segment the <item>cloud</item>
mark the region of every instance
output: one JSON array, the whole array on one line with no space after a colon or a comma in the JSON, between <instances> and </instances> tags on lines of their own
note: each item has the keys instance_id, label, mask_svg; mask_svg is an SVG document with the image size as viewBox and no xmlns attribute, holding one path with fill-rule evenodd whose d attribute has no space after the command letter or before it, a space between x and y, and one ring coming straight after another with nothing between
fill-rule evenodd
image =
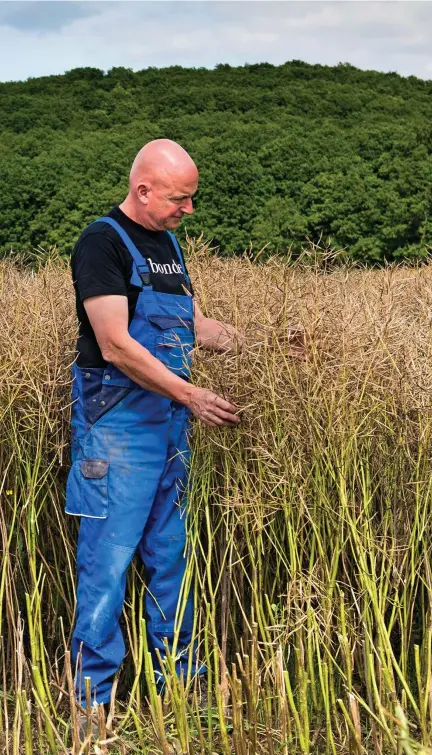
<instances>
[{"instance_id":1,"label":"cloud","mask_svg":"<svg viewBox=\"0 0 432 755\"><path fill-rule=\"evenodd\" d=\"M90 16L103 11L104 4L97 3L65 1L53 1L39 0L31 2L26 1L20 2L0 2L0 26L8 26L13 29L34 32L49 32L63 28L76 19Z\"/></svg>"},{"instance_id":2,"label":"cloud","mask_svg":"<svg viewBox=\"0 0 432 755\"><path fill-rule=\"evenodd\" d=\"M21 79L33 76L61 73L74 67L93 66L106 70L114 66L123 66L135 69L173 65L212 67L218 63L241 64L266 61L277 64L293 59L330 65L348 61L357 67L411 74L430 79L432 72L432 53L428 33L432 26L432 2L329 2L325 1L275 2L271 0L233 2L191 1L151 2L38 2L0 2L0 80Z\"/></svg>"}]
</instances>

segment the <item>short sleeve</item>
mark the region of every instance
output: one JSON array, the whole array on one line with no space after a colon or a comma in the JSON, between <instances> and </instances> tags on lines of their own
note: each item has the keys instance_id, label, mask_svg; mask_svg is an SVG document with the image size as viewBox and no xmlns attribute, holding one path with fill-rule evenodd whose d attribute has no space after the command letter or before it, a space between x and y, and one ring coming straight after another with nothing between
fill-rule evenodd
<instances>
[{"instance_id":1,"label":"short sleeve","mask_svg":"<svg viewBox=\"0 0 432 755\"><path fill-rule=\"evenodd\" d=\"M127 296L128 290L126 265L118 248L108 233L101 230L92 230L84 233L77 243L71 259L73 280L78 297L81 302L90 297L101 295L122 295Z\"/></svg>"}]
</instances>

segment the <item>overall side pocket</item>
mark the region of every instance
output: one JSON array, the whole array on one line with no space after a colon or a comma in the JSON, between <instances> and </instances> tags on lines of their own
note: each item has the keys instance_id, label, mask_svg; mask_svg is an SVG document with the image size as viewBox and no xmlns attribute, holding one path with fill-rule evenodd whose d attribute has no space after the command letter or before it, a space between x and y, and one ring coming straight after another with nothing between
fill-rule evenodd
<instances>
[{"instance_id":1,"label":"overall side pocket","mask_svg":"<svg viewBox=\"0 0 432 755\"><path fill-rule=\"evenodd\" d=\"M109 462L102 459L78 459L72 466L69 473L66 489L66 513L73 515L104 519L108 517L108 478Z\"/></svg>"}]
</instances>

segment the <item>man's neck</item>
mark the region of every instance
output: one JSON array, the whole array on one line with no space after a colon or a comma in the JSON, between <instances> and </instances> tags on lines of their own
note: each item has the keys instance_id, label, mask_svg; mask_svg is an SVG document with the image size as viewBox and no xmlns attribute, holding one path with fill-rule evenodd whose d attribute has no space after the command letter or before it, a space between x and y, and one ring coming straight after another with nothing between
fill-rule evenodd
<instances>
[{"instance_id":1,"label":"man's neck","mask_svg":"<svg viewBox=\"0 0 432 755\"><path fill-rule=\"evenodd\" d=\"M129 197L125 197L127 198L119 205L119 209L130 219L136 223L142 226L147 230L155 231L160 229L151 228L151 222L142 221L137 212L136 208L134 204Z\"/></svg>"}]
</instances>

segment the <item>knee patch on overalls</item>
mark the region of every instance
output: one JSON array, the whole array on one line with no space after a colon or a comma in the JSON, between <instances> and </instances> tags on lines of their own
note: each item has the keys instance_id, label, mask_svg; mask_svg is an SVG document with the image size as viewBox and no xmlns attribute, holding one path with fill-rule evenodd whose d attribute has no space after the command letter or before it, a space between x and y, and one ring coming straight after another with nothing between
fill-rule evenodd
<instances>
[{"instance_id":1,"label":"knee patch on overalls","mask_svg":"<svg viewBox=\"0 0 432 755\"><path fill-rule=\"evenodd\" d=\"M126 572L134 553L134 548L112 544L101 539L95 539L93 523L89 521L84 526L80 536L80 560L85 561L85 569L88 577L87 581L79 586L79 600L81 608L78 615L75 633L76 638L83 641L92 648L99 648L115 631L122 611L126 582Z\"/></svg>"}]
</instances>

